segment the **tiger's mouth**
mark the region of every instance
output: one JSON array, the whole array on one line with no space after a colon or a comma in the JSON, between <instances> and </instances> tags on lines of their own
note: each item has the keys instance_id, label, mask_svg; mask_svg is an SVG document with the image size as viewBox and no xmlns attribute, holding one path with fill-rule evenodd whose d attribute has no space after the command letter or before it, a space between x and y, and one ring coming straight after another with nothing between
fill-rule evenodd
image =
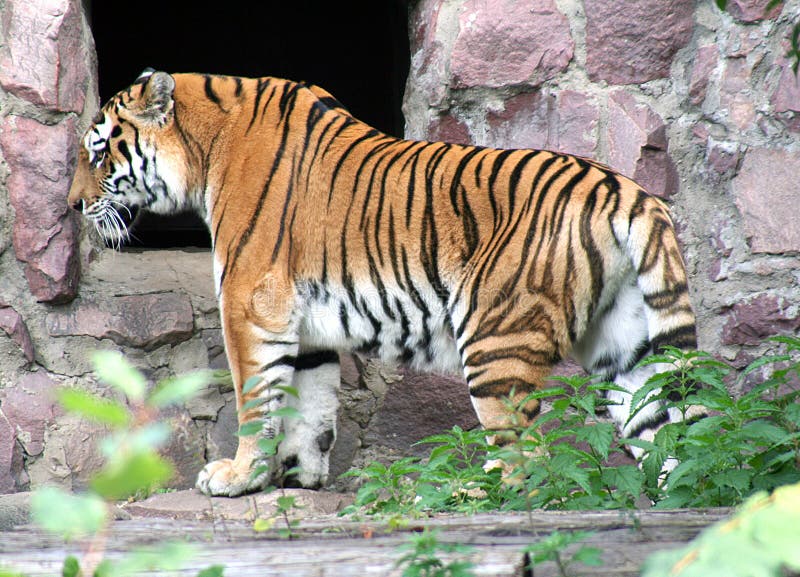
<instances>
[{"instance_id":1,"label":"tiger's mouth","mask_svg":"<svg viewBox=\"0 0 800 577\"><path fill-rule=\"evenodd\" d=\"M105 197L88 206L83 205L81 212L91 223L108 246L118 250L131 239L131 231L140 212L139 207L126 205L111 198Z\"/></svg>"}]
</instances>

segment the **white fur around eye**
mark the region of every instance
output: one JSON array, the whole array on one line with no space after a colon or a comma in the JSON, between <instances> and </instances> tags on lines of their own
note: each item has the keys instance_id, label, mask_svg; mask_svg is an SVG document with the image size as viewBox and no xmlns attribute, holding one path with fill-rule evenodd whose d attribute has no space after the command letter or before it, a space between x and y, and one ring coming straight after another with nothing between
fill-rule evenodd
<instances>
[{"instance_id":1,"label":"white fur around eye","mask_svg":"<svg viewBox=\"0 0 800 577\"><path fill-rule=\"evenodd\" d=\"M110 137L112 128L112 124L105 115L102 122L96 123L87 133L84 139L84 146L88 152L98 152L104 150Z\"/></svg>"}]
</instances>

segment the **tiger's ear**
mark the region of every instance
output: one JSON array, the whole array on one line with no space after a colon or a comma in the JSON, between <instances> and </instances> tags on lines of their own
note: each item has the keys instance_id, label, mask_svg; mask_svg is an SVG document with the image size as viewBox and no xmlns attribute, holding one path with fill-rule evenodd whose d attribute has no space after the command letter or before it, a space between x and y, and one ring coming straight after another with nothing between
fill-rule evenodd
<instances>
[{"instance_id":1,"label":"tiger's ear","mask_svg":"<svg viewBox=\"0 0 800 577\"><path fill-rule=\"evenodd\" d=\"M142 94L142 107L138 115L142 119L164 126L171 118L174 104L173 95L175 87L175 81L171 74L147 70L140 77L140 81L144 76L144 86Z\"/></svg>"}]
</instances>

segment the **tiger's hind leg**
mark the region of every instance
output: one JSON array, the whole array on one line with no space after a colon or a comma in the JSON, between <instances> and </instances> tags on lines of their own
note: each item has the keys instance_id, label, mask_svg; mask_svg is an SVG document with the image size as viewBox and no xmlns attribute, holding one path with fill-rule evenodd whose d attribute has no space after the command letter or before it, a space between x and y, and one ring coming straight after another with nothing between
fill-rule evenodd
<instances>
[{"instance_id":1,"label":"tiger's hind leg","mask_svg":"<svg viewBox=\"0 0 800 577\"><path fill-rule=\"evenodd\" d=\"M524 400L533 392L540 389L561 357L558 345L553 336L555 332L551 318L538 306L523 309L510 300L506 303L488 310L477 310L462 322L464 327L456 337L473 406L483 428L494 433L488 438L491 444L502 446L516 442L520 431L529 428L540 411L539 400ZM485 469L500 468L506 478L512 472L510 464L492 459L485 464Z\"/></svg>"},{"instance_id":2,"label":"tiger's hind leg","mask_svg":"<svg viewBox=\"0 0 800 577\"><path fill-rule=\"evenodd\" d=\"M607 397L611 403L608 407L609 413L623 437L652 441L659 428L667 423L680 421L683 415L676 409L667 407L664 401L647 402L631 417L632 410L637 408L631 406L632 397L653 375L671 369L667 364L652 364L636 367L640 360L654 352L648 328L648 312L641 291L632 276L622 282L612 303L604 309L597 312L584 335L574 346L573 355L589 373L599 375L621 387L623 391L608 391ZM629 452L638 459L644 453L641 448L629 446ZM689 412L692 417L702 414L701 409ZM673 461L665 465L666 471L675 466Z\"/></svg>"},{"instance_id":3,"label":"tiger's hind leg","mask_svg":"<svg viewBox=\"0 0 800 577\"><path fill-rule=\"evenodd\" d=\"M336 438L336 423L340 377L339 355L335 352L328 350L301 351L297 357L292 385L297 394L287 396L287 405L297 410L298 415L289 415L283 420L285 437L278 449L278 463L283 487L301 487L315 489L327 485L330 453Z\"/></svg>"}]
</instances>

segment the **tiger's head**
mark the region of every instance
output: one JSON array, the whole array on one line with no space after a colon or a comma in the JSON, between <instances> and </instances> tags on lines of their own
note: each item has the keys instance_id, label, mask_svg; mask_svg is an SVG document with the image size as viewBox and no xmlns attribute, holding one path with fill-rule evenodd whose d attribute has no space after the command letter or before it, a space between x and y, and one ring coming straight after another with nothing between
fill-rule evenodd
<instances>
[{"instance_id":1,"label":"tiger's head","mask_svg":"<svg viewBox=\"0 0 800 577\"><path fill-rule=\"evenodd\" d=\"M193 207L188 183L188 169L175 125L175 78L169 74L146 69L129 88L118 93L103 106L86 132L79 151L78 164L68 198L69 204L88 218L103 238L117 248L129 238L129 230L141 209L160 214L172 214Z\"/></svg>"}]
</instances>

